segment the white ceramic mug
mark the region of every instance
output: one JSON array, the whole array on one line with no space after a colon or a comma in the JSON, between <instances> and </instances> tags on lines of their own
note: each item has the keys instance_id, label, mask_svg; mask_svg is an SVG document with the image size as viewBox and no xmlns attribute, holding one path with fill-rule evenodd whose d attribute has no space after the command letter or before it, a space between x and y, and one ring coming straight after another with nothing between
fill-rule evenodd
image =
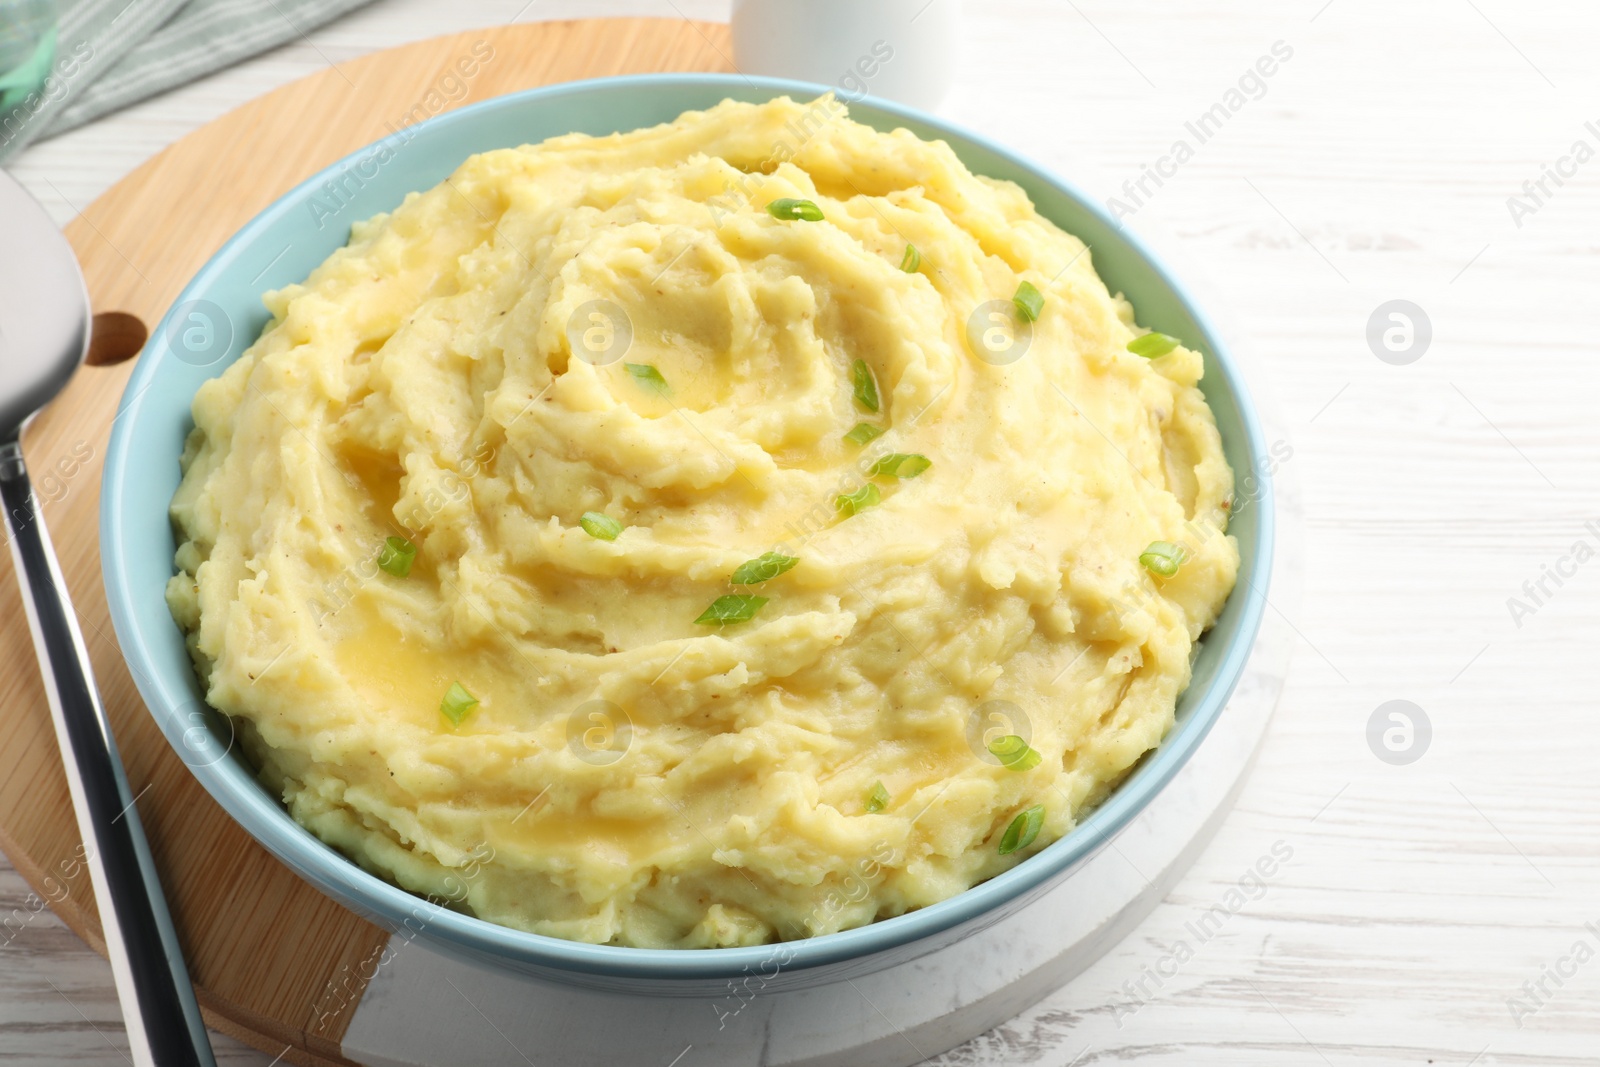
<instances>
[{"instance_id":1,"label":"white ceramic mug","mask_svg":"<svg viewBox=\"0 0 1600 1067\"><path fill-rule=\"evenodd\" d=\"M734 0L731 24L735 64L742 73L806 80L830 86L847 102L872 95L931 110L939 106L951 83L957 58L957 0Z\"/></svg>"}]
</instances>

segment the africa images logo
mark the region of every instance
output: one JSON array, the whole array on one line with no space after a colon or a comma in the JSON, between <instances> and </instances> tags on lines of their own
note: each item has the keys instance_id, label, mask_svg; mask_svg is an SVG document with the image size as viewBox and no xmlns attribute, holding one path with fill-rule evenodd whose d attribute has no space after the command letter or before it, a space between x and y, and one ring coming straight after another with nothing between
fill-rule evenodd
<instances>
[{"instance_id":1,"label":"africa images logo","mask_svg":"<svg viewBox=\"0 0 1600 1067\"><path fill-rule=\"evenodd\" d=\"M1184 123L1184 135L1175 139L1168 152L1144 167L1138 177L1123 182L1121 195L1108 198L1106 205L1109 212L1119 221L1134 214L1148 203L1167 180L1176 177L1180 168L1194 158L1199 148L1214 138L1233 117L1243 111L1249 103L1262 99L1269 91L1269 81L1294 55L1294 48L1283 40L1278 40L1249 67L1223 92L1218 100L1193 119Z\"/></svg>"}]
</instances>

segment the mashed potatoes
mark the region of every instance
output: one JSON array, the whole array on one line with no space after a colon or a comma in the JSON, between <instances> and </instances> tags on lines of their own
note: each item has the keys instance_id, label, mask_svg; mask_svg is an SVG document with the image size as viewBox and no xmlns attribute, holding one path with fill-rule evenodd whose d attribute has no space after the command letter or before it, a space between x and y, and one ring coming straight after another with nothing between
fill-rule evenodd
<instances>
[{"instance_id":1,"label":"mashed potatoes","mask_svg":"<svg viewBox=\"0 0 1600 1067\"><path fill-rule=\"evenodd\" d=\"M373 871L500 924L581 941L652 947L718 947L824 934L937 902L1004 870L1066 833L1170 728L1195 643L1231 592L1239 556L1225 530L1233 479L1201 392L1202 356L1182 347L1151 360L1132 353L1134 309L1104 287L1083 244L1039 216L1017 186L971 175L946 145L859 126L830 99L723 105L624 136L572 136L469 158L448 181L367 222L303 283L266 295L273 321L244 357L199 391L173 515L182 541L168 598L216 707L234 717L251 756L299 822ZM1153 541L1180 546L1181 567L1146 556Z\"/></svg>"}]
</instances>

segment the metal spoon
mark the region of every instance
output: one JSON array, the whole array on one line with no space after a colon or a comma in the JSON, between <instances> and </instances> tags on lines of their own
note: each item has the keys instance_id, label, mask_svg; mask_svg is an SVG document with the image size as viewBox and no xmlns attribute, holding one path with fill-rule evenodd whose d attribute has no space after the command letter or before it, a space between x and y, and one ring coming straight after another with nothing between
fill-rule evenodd
<instances>
[{"instance_id":1,"label":"metal spoon","mask_svg":"<svg viewBox=\"0 0 1600 1067\"><path fill-rule=\"evenodd\" d=\"M8 175L0 170L0 492L10 544L62 754L134 1062L139 1067L214 1067L214 1060L174 928L106 716L94 684L86 648L26 470L19 440L25 423L62 389L86 355L91 314L85 286L71 247L42 208Z\"/></svg>"}]
</instances>

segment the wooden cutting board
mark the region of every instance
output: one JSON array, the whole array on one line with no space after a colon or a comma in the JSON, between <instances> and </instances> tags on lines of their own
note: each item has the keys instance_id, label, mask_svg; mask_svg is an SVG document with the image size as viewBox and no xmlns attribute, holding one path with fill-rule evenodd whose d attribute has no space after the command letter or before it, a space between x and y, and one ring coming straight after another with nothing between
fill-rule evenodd
<instances>
[{"instance_id":1,"label":"wooden cutting board","mask_svg":"<svg viewBox=\"0 0 1600 1067\"><path fill-rule=\"evenodd\" d=\"M65 228L82 264L97 319L92 361L29 430L23 445L64 571L208 1024L292 1063L343 1064L340 1043L388 935L310 888L254 842L212 801L165 741L136 692L109 621L100 568L98 514L101 470L114 415L138 347L189 279L232 233L299 181L399 126L488 97L555 82L627 73L732 70L727 26L676 19L598 19L508 26L437 38L353 60L273 91L192 133L125 177ZM0 847L43 899L86 941L105 951L49 715L12 567L0 565L0 641L10 657L0 687Z\"/></svg>"}]
</instances>

